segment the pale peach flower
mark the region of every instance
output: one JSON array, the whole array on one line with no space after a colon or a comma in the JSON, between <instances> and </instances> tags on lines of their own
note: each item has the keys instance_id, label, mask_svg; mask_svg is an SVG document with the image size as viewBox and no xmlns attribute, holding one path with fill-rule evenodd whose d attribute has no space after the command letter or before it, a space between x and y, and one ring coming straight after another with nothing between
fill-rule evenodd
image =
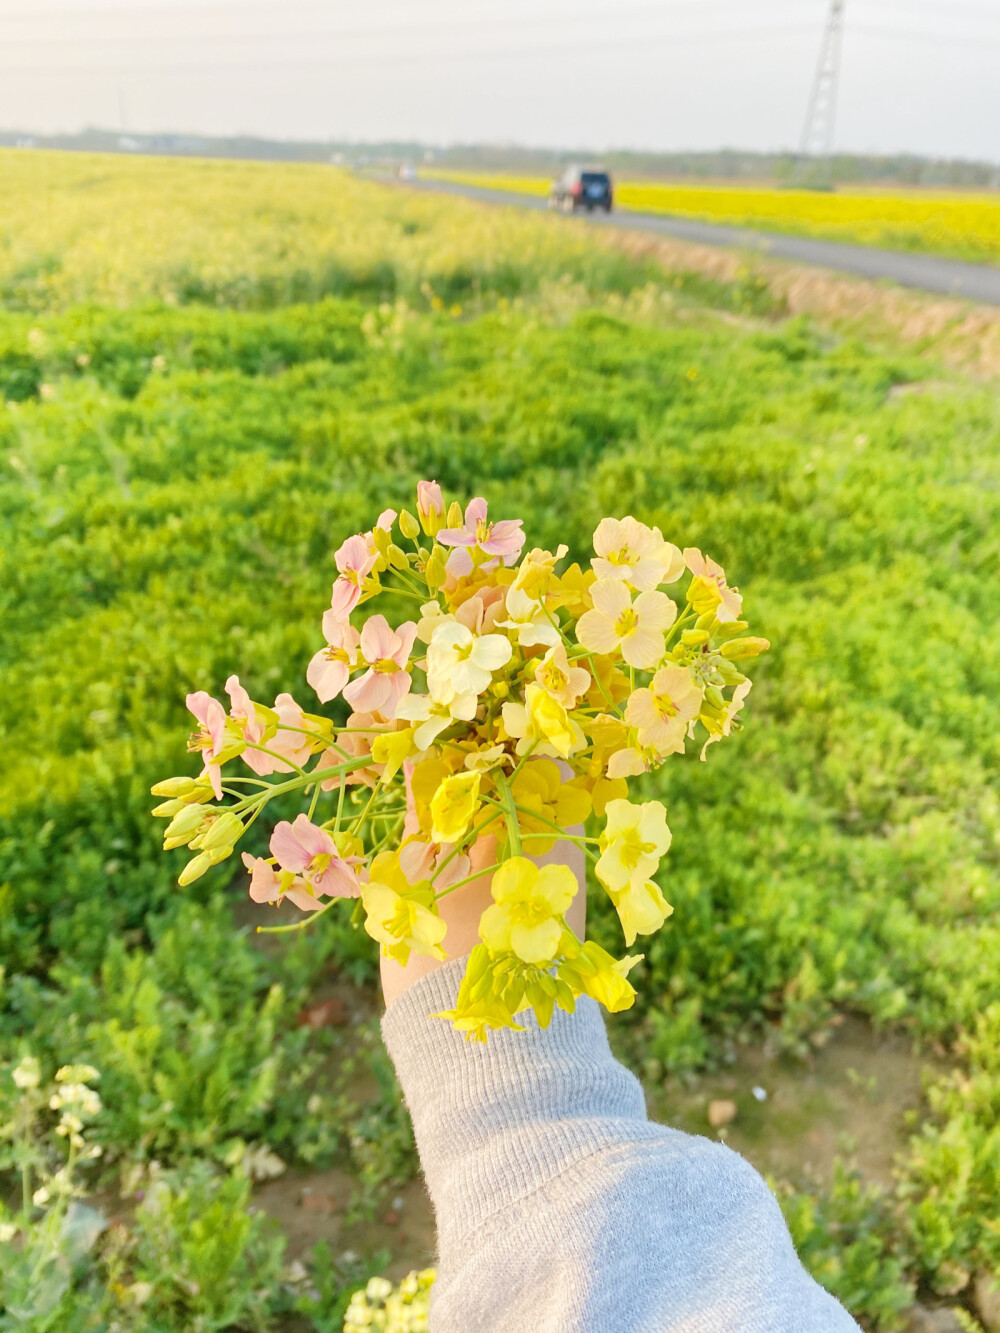
<instances>
[{"instance_id":1,"label":"pale peach flower","mask_svg":"<svg viewBox=\"0 0 1000 1333\"><path fill-rule=\"evenodd\" d=\"M301 910L308 912L318 910L322 904L309 890L306 879L288 872L279 872L265 859L242 853L242 860L247 870L251 872L249 895L255 903L275 903L286 898Z\"/></svg>"},{"instance_id":2,"label":"pale peach flower","mask_svg":"<svg viewBox=\"0 0 1000 1333\"><path fill-rule=\"evenodd\" d=\"M298 814L293 822L281 821L274 827L269 844L271 853L283 870L303 877L315 896L356 897L360 895L360 886L355 868L362 858L354 856L342 857L332 835L311 822L305 814Z\"/></svg>"},{"instance_id":3,"label":"pale peach flower","mask_svg":"<svg viewBox=\"0 0 1000 1333\"><path fill-rule=\"evenodd\" d=\"M448 853L440 844L426 843L412 838L401 845L399 853L399 866L408 882L414 886L425 880L431 879L438 865L444 861ZM453 858L434 880L435 890L445 889L468 876L470 869L470 857L462 852Z\"/></svg>"},{"instance_id":4,"label":"pale peach flower","mask_svg":"<svg viewBox=\"0 0 1000 1333\"><path fill-rule=\"evenodd\" d=\"M578 642L589 651L600 654L611 654L620 650L625 662L637 669L650 669L658 665L665 652L664 632L676 619L676 605L664 594L657 591L640 592L633 603L629 589L620 580L597 580L590 591L595 606L580 617L576 629Z\"/></svg>"},{"instance_id":5,"label":"pale peach flower","mask_svg":"<svg viewBox=\"0 0 1000 1333\"><path fill-rule=\"evenodd\" d=\"M341 620L330 610L324 614L322 624L327 646L314 655L307 668L306 679L321 701L325 703L336 697L344 688L350 678L350 669L357 664L360 634L348 621Z\"/></svg>"},{"instance_id":6,"label":"pale peach flower","mask_svg":"<svg viewBox=\"0 0 1000 1333\"><path fill-rule=\"evenodd\" d=\"M640 746L653 748L661 755L683 752L689 722L698 715L703 695L702 689L695 682L687 669L675 664L667 664L656 672L648 688L641 688L632 693L627 702L625 714L626 721L637 729Z\"/></svg>"},{"instance_id":7,"label":"pale peach flower","mask_svg":"<svg viewBox=\"0 0 1000 1333\"><path fill-rule=\"evenodd\" d=\"M656 588L658 584L675 582L683 573L684 563L680 550L673 544L664 541L659 528L651 528L628 515L625 519L603 518L594 533L593 542L596 555L590 564L599 580L620 580L628 583L638 591L649 591Z\"/></svg>"},{"instance_id":8,"label":"pale peach flower","mask_svg":"<svg viewBox=\"0 0 1000 1333\"><path fill-rule=\"evenodd\" d=\"M571 665L567 655L565 645L560 641L547 652L535 668L535 678L542 688L568 710L575 708L592 684L591 675L585 668Z\"/></svg>"},{"instance_id":9,"label":"pale peach flower","mask_svg":"<svg viewBox=\"0 0 1000 1333\"><path fill-rule=\"evenodd\" d=\"M340 576L333 584L331 599L331 608L337 621L346 620L361 598L363 583L374 567L376 556L374 547L370 545L363 534L350 536L335 553L335 560Z\"/></svg>"},{"instance_id":10,"label":"pale peach flower","mask_svg":"<svg viewBox=\"0 0 1000 1333\"><path fill-rule=\"evenodd\" d=\"M507 566L515 562L522 548L525 538L522 528L522 520L504 520L490 523L487 518L487 501L479 497L471 500L466 508L464 526L460 528L446 528L439 531L436 538L441 544L454 547L477 548L486 555L500 557Z\"/></svg>"}]
</instances>

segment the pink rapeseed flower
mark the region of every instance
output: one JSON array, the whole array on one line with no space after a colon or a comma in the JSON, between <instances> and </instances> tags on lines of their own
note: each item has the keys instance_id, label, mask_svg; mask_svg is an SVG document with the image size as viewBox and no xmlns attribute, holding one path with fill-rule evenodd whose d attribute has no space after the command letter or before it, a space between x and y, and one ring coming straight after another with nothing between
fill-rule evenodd
<instances>
[{"instance_id":1,"label":"pink rapeseed flower","mask_svg":"<svg viewBox=\"0 0 1000 1333\"><path fill-rule=\"evenodd\" d=\"M455 547L476 547L486 555L500 557L506 565L514 564L524 544L525 536L522 530L522 520L504 520L490 523L487 518L487 501L481 497L472 499L466 508L464 526L460 528L446 528L439 531L436 538L442 544Z\"/></svg>"},{"instance_id":2,"label":"pink rapeseed flower","mask_svg":"<svg viewBox=\"0 0 1000 1333\"><path fill-rule=\"evenodd\" d=\"M360 635L360 652L369 669L359 678L351 682L343 691L344 698L351 707L359 711L380 712L392 716L399 701L410 689L411 679L408 669L409 657L417 632L416 623L407 622L394 631L383 616L379 614L372 617L365 623Z\"/></svg>"},{"instance_id":3,"label":"pink rapeseed flower","mask_svg":"<svg viewBox=\"0 0 1000 1333\"><path fill-rule=\"evenodd\" d=\"M348 682L351 668L357 664L357 651L360 641L360 634L348 621L340 620L332 610L324 613L322 624L327 646L316 653L309 663L306 674L307 681L322 702L326 703L337 696Z\"/></svg>"},{"instance_id":4,"label":"pink rapeseed flower","mask_svg":"<svg viewBox=\"0 0 1000 1333\"><path fill-rule=\"evenodd\" d=\"M417 509L419 518L426 532L432 536L437 530L437 525L443 517L445 512L444 503L440 485L435 481L419 481L417 487Z\"/></svg>"},{"instance_id":5,"label":"pink rapeseed flower","mask_svg":"<svg viewBox=\"0 0 1000 1333\"><path fill-rule=\"evenodd\" d=\"M219 764L214 762L225 747L226 714L222 704L204 691L187 694L185 701L188 709L200 725L189 737L188 750L192 752L198 751L202 753L204 765L203 777L208 777L217 800L222 798L221 771Z\"/></svg>"},{"instance_id":6,"label":"pink rapeseed flower","mask_svg":"<svg viewBox=\"0 0 1000 1333\"><path fill-rule=\"evenodd\" d=\"M363 535L357 534L348 538L335 553L335 562L340 575L333 585L331 599L331 608L337 620L345 621L360 599L364 580L370 573L375 563L376 555L374 548Z\"/></svg>"},{"instance_id":7,"label":"pink rapeseed flower","mask_svg":"<svg viewBox=\"0 0 1000 1333\"><path fill-rule=\"evenodd\" d=\"M275 700L274 710L278 716L278 731L267 743L268 753L248 748L242 756L252 770L260 776L266 776L273 773L288 773L304 764L312 752L312 742L301 730L292 730L288 728L305 728L306 724L302 709L289 693L281 693Z\"/></svg>"},{"instance_id":8,"label":"pink rapeseed flower","mask_svg":"<svg viewBox=\"0 0 1000 1333\"><path fill-rule=\"evenodd\" d=\"M252 873L249 892L252 901L259 903L277 903L285 897L303 911L316 911L321 905L319 899L312 894L306 881L300 876L285 871L279 872L265 859L243 853L242 858L245 868Z\"/></svg>"},{"instance_id":9,"label":"pink rapeseed flower","mask_svg":"<svg viewBox=\"0 0 1000 1333\"><path fill-rule=\"evenodd\" d=\"M331 834L312 823L305 814L298 814L293 822L281 821L275 826L269 845L271 853L283 870L302 876L316 896L357 897L360 892L360 886L354 866L360 861L357 857L342 857Z\"/></svg>"},{"instance_id":10,"label":"pink rapeseed flower","mask_svg":"<svg viewBox=\"0 0 1000 1333\"><path fill-rule=\"evenodd\" d=\"M266 721L258 716L256 706L236 675L231 675L226 682L225 688L231 702L230 718L237 723L248 741L258 745L262 742L266 728Z\"/></svg>"}]
</instances>

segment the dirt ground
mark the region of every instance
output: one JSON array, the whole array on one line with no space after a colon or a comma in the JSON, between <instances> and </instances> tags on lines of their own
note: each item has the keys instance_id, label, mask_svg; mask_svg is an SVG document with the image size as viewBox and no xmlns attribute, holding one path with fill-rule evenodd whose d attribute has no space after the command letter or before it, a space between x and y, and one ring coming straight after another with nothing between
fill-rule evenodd
<instances>
[{"instance_id":1,"label":"dirt ground","mask_svg":"<svg viewBox=\"0 0 1000 1333\"><path fill-rule=\"evenodd\" d=\"M697 1077L671 1077L645 1088L651 1117L692 1133L717 1137L744 1155L763 1173L798 1186L821 1187L830 1182L836 1156L851 1158L868 1181L890 1183L894 1156L903 1147L910 1123L919 1116L926 1056L915 1056L909 1041L901 1034L877 1032L862 1018L847 1016L832 1032L829 1042L806 1061L771 1053L763 1043L746 1046L727 1069ZM399 1190L371 1221L349 1224L345 1220L351 1193L351 1177L340 1169L317 1172L293 1170L258 1187L255 1197L262 1208L281 1223L289 1239L289 1259L305 1259L316 1240L327 1240L335 1255L368 1255L383 1247L392 1253L388 1274L393 1280L434 1262L434 1224L428 1196L420 1177ZM377 1003L371 992L333 984L315 997L316 1006L335 998L357 1021L371 1017ZM714 1129L709 1120L709 1104L729 1102L736 1111L729 1124Z\"/></svg>"}]
</instances>

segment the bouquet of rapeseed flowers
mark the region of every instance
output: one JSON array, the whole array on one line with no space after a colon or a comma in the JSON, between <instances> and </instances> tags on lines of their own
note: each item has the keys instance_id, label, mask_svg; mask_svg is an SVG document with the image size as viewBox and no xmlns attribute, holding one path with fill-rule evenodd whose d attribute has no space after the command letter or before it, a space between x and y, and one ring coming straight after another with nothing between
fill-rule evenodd
<instances>
[{"instance_id":1,"label":"bouquet of rapeseed flowers","mask_svg":"<svg viewBox=\"0 0 1000 1333\"><path fill-rule=\"evenodd\" d=\"M440 899L473 881L491 875L491 895L451 1018L456 1028L483 1041L488 1028L517 1027L516 1016L530 1007L542 1025L586 993L614 1012L631 1006L635 993L627 974L640 955L618 958L570 931L564 916L580 885L568 865L537 865L534 859L560 841L582 847L619 915L626 946L661 927L671 911L654 877L672 838L661 802L628 800L628 778L651 771L702 734L701 752L733 731L751 684L739 665L768 648L767 640L747 636L740 596L718 564L693 547L682 551L633 517L600 521L589 570L565 562L568 548L527 550L521 520L490 521L484 498L446 508L436 482L421 482L415 512L386 510L371 531L349 537L335 554L338 577L322 625L325 644L310 661L305 678L323 706L339 699L338 718L305 710L286 692L268 707L251 699L236 675L226 682L229 708L201 690L186 697L198 725L188 747L202 755L203 773L156 784L157 815L168 818L164 846L194 851L178 881L187 885L230 855L273 798L299 793L304 809L272 829L268 858L243 854L254 902L290 901L313 921L345 898L384 953L405 965L412 951L445 959L447 943ZM352 614L383 592L414 601L420 616L394 626L380 613L353 625Z\"/></svg>"}]
</instances>

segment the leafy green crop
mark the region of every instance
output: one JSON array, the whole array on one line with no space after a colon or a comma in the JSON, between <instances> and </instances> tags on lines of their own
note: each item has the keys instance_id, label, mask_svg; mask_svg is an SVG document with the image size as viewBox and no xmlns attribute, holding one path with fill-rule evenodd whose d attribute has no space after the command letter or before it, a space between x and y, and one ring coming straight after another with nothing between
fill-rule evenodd
<instances>
[{"instance_id":1,"label":"leafy green crop","mask_svg":"<svg viewBox=\"0 0 1000 1333\"><path fill-rule=\"evenodd\" d=\"M478 283L475 311L450 312L464 279L421 291L419 269L460 214L391 197L366 262L405 267L408 299L364 288L292 306L233 271L217 282L196 246L176 305L131 271L120 309L84 267L20 277L18 311L0 314L0 913L0 1055L37 1054L46 1068L84 1058L100 1070L106 1184L156 1160L174 1173L137 1217L136 1248L101 1260L110 1284L151 1283L138 1327L265 1328L282 1307L255 1294L280 1271L280 1247L252 1222L244 1177L212 1174L262 1144L289 1162L341 1161L361 1180L357 1212L370 1212L384 1189L416 1170L409 1130L389 1073L368 1104L321 1072L323 1057L382 1068L364 1040L312 1036L295 1018L324 969L368 985L375 973L366 939L330 913L315 934L265 956L230 921L243 888L219 872L182 891L148 816L150 781L186 767L184 694L238 673L257 698L298 687L328 599L334 547L426 476L525 519L532 542L568 541L582 555L602 514L628 512L721 559L774 650L762 663L742 736L706 761L672 764L656 782L675 835L661 885L676 911L636 976L641 1002L623 1039L630 1058L652 1078L709 1063L725 1037L769 1031L796 1053L843 1007L954 1048L961 1072L935 1084L892 1191L877 1194L842 1172L827 1199L796 1195L788 1212L806 1260L872 1327L891 1329L911 1290L954 1292L977 1269L1000 1271L996 977L1000 974L1000 448L1000 414L992 389L937 378L925 394L899 392L929 372L919 360L835 340L800 322L724 322L698 300L742 310L738 291L675 289L668 275L535 236L521 259L511 243L503 283ZM191 1232L190 1216L229 1217L227 1242ZM594 895L594 933L617 948L615 919ZM376 218L379 195L358 186L353 205ZM420 220L419 234L384 223L395 215Z\"/></svg>"}]
</instances>

